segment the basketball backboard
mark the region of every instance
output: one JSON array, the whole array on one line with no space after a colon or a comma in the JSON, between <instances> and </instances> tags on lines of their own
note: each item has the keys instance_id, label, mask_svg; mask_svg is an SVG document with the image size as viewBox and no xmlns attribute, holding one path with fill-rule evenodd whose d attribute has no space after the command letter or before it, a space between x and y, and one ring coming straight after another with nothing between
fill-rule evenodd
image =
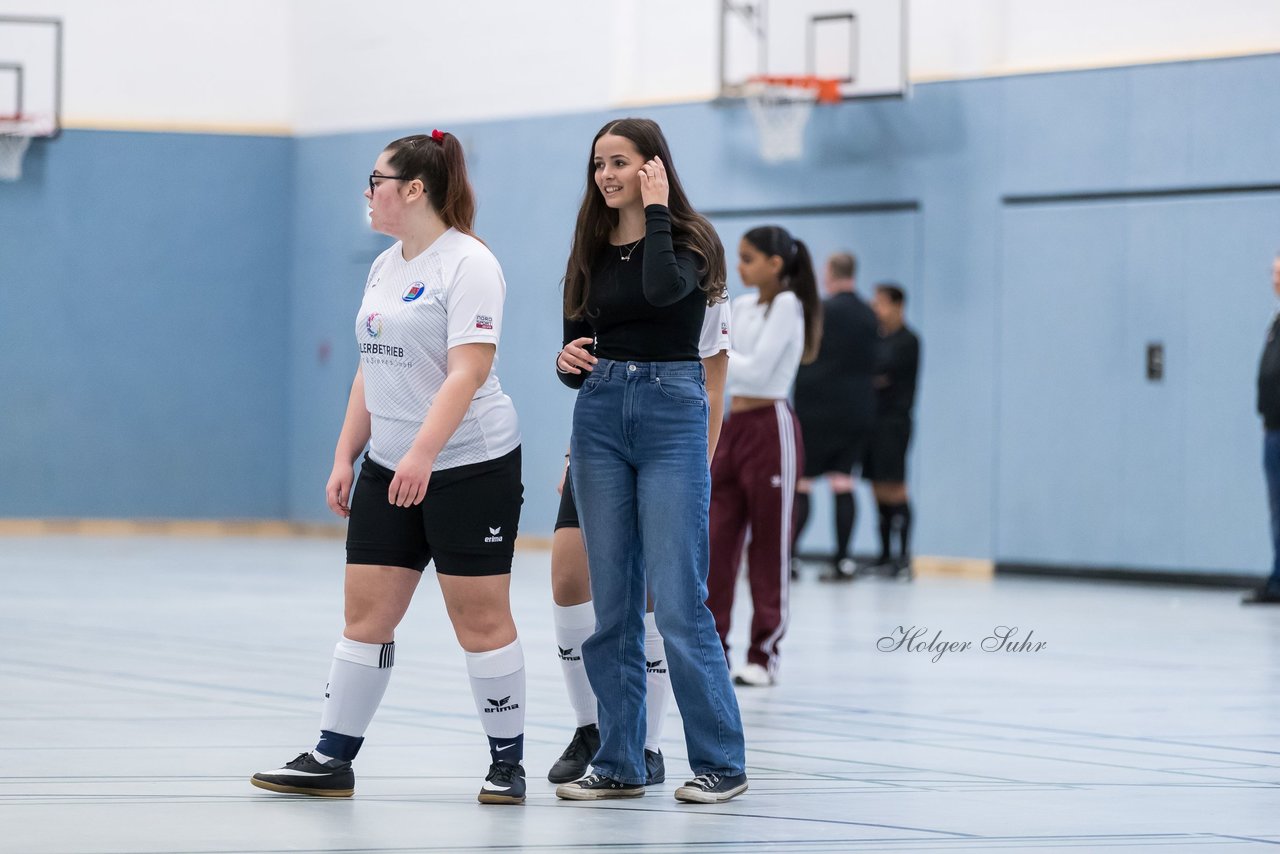
<instances>
[{"instance_id":1,"label":"basketball backboard","mask_svg":"<svg viewBox=\"0 0 1280 854\"><path fill-rule=\"evenodd\" d=\"M61 130L62 58L62 21L58 18L0 15L0 120L28 119L30 135L55 137Z\"/></svg>"},{"instance_id":2,"label":"basketball backboard","mask_svg":"<svg viewBox=\"0 0 1280 854\"><path fill-rule=\"evenodd\" d=\"M748 79L760 75L820 76L838 79L843 99L906 96L908 89L908 56L907 0L721 0L720 43L720 96L738 97Z\"/></svg>"}]
</instances>

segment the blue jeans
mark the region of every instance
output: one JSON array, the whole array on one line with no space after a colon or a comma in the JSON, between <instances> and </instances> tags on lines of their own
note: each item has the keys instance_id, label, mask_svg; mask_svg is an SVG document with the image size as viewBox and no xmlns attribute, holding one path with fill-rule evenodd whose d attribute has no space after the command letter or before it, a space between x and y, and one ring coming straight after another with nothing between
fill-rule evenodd
<instances>
[{"instance_id":1,"label":"blue jeans","mask_svg":"<svg viewBox=\"0 0 1280 854\"><path fill-rule=\"evenodd\" d=\"M713 617L706 605L709 558L708 523L710 486L707 456L708 401L700 362L620 362L601 359L578 393L573 419L571 477L587 551L596 623L595 632L583 645L584 667L597 698L601 746L592 763L596 771L625 783L644 783L645 671L643 621L647 586L654 599L656 621L664 639L672 690L682 716L690 765L695 774L715 772L732 776L745 771L745 748L740 714Z\"/></svg>"},{"instance_id":2,"label":"blue jeans","mask_svg":"<svg viewBox=\"0 0 1280 854\"><path fill-rule=\"evenodd\" d=\"M1271 537L1273 548L1273 562L1271 574L1266 585L1269 592L1280 595L1280 430L1266 430L1264 437L1264 452L1263 457L1267 486L1270 513Z\"/></svg>"}]
</instances>

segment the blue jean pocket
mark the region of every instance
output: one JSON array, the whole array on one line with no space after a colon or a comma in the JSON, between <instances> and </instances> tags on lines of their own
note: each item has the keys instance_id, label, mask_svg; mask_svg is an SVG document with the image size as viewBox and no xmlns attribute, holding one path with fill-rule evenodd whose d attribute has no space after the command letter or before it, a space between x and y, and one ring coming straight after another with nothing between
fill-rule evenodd
<instances>
[{"instance_id":1,"label":"blue jean pocket","mask_svg":"<svg viewBox=\"0 0 1280 854\"><path fill-rule=\"evenodd\" d=\"M665 398L681 404L702 406L707 401L705 387L695 379L683 377L669 377L667 378L657 378L655 381L660 392Z\"/></svg>"}]
</instances>

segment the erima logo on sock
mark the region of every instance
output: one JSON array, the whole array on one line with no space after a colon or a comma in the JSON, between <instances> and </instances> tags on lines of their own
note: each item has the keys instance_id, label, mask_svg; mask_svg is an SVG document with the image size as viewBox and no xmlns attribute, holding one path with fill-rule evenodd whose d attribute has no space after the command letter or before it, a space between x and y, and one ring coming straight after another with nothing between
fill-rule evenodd
<instances>
[{"instance_id":1,"label":"erima logo on sock","mask_svg":"<svg viewBox=\"0 0 1280 854\"><path fill-rule=\"evenodd\" d=\"M489 543L497 543L503 541L503 537L500 535L501 527L493 528L493 527L488 528L490 535L484 539L484 542Z\"/></svg>"},{"instance_id":2,"label":"erima logo on sock","mask_svg":"<svg viewBox=\"0 0 1280 854\"><path fill-rule=\"evenodd\" d=\"M654 661L650 661L646 660L647 671L651 673L662 674L667 672L666 668L661 666L663 662L662 658Z\"/></svg>"},{"instance_id":3,"label":"erima logo on sock","mask_svg":"<svg viewBox=\"0 0 1280 854\"><path fill-rule=\"evenodd\" d=\"M484 713L506 712L520 708L519 703L509 704L511 696L500 699L486 698L488 703L491 704L492 708L485 708Z\"/></svg>"},{"instance_id":4,"label":"erima logo on sock","mask_svg":"<svg viewBox=\"0 0 1280 854\"><path fill-rule=\"evenodd\" d=\"M562 661L580 661L582 656L573 656L573 648L564 648L558 647L559 651L559 656Z\"/></svg>"}]
</instances>

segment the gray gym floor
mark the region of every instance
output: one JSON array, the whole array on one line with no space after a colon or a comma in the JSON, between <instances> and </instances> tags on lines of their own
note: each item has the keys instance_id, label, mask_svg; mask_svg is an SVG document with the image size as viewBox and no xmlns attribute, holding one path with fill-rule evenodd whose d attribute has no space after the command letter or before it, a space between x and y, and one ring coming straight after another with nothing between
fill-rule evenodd
<instances>
[{"instance_id":1,"label":"gray gym floor","mask_svg":"<svg viewBox=\"0 0 1280 854\"><path fill-rule=\"evenodd\" d=\"M792 619L779 686L739 691L748 734L750 792L719 808L677 804L670 794L688 773L674 704L664 738L669 780L639 800L599 806L559 802L543 776L573 728L554 652L546 552L519 553L512 596L528 662L527 803L521 807L481 806L474 799L489 758L436 586L425 584L399 635L396 675L357 765L357 797L348 801L272 795L248 785L250 772L278 765L314 743L321 692L340 622L342 544L334 539L0 538L0 850L5 852L582 851L1235 851L1280 841L1280 609L1241 608L1237 592L1042 580L921 578L912 585L872 579L834 587L807 577L792 587ZM942 654L876 649L899 625L973 647ZM999 626L1015 626L1041 650L982 652L980 643Z\"/></svg>"}]
</instances>

